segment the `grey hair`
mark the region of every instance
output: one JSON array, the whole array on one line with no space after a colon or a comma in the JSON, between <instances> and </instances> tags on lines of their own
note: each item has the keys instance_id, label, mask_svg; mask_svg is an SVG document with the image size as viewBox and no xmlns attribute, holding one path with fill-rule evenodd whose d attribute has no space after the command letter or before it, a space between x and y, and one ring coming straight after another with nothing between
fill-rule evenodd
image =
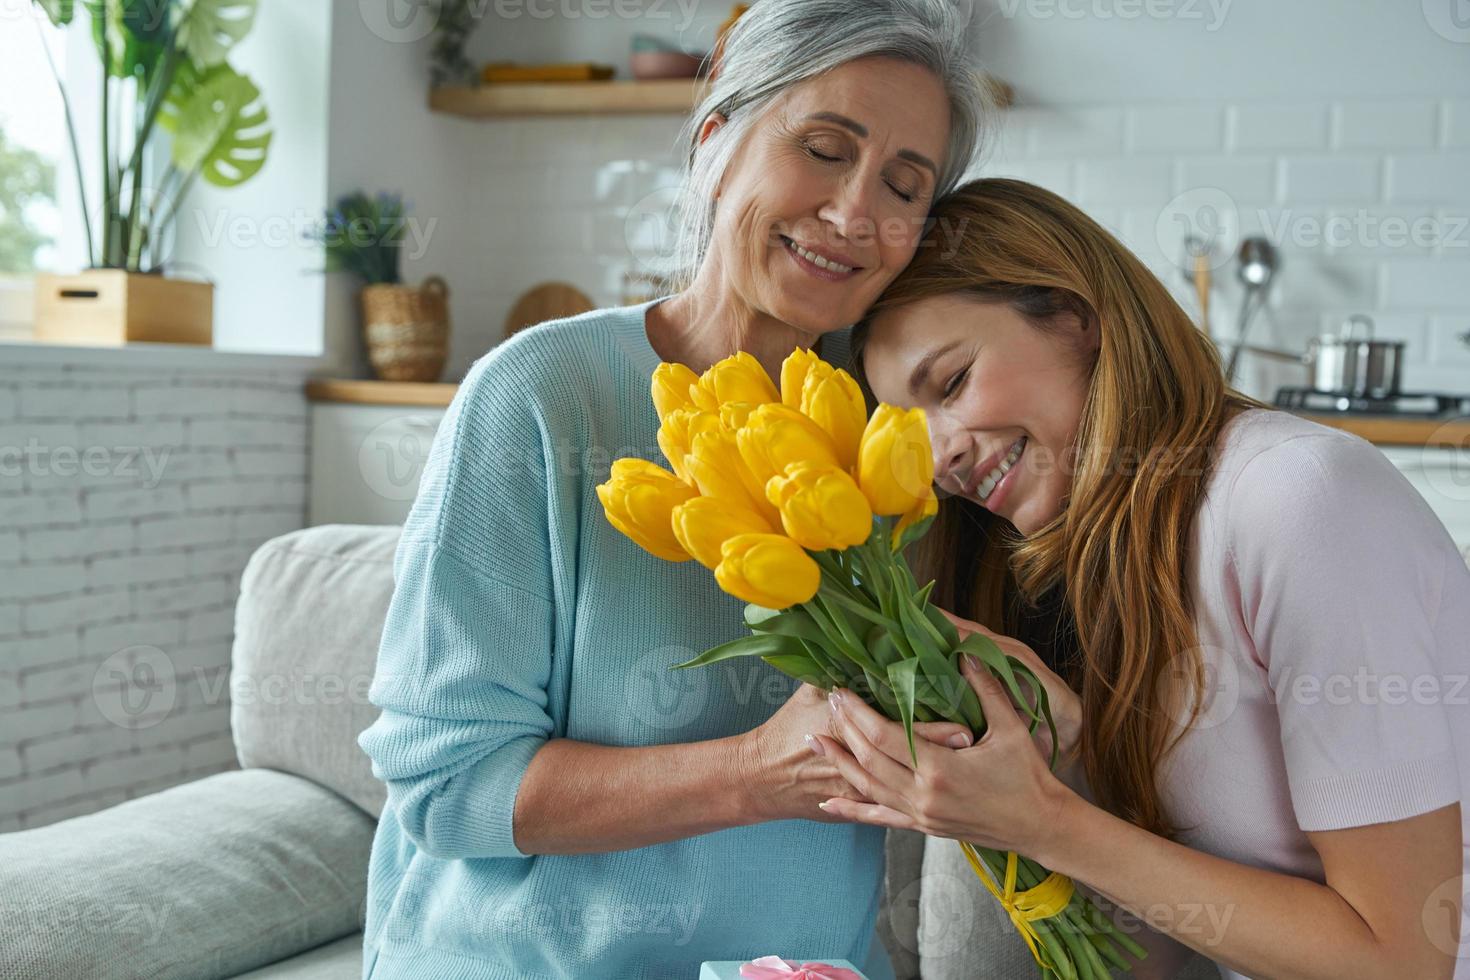
<instances>
[{"instance_id":1,"label":"grey hair","mask_svg":"<svg viewBox=\"0 0 1470 980\"><path fill-rule=\"evenodd\" d=\"M863 57L886 56L928 68L943 84L951 106L949 144L940 165L935 199L955 188L973 160L984 129L992 115L993 93L974 67L966 35L967 22L953 0L763 0L754 4L727 34L717 76L681 131L679 145L687 149L682 185L674 211L674 243L669 279L675 291L690 286L709 248L714 226L714 193L734 156L765 112L780 95L797 84ZM705 119L714 112L726 117L727 123L701 145L697 139Z\"/></svg>"}]
</instances>

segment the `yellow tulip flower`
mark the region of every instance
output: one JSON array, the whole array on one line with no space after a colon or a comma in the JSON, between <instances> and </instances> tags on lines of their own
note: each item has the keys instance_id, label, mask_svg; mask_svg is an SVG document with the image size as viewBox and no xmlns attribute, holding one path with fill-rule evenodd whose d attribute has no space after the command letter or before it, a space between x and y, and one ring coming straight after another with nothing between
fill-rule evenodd
<instances>
[{"instance_id":1,"label":"yellow tulip flower","mask_svg":"<svg viewBox=\"0 0 1470 980\"><path fill-rule=\"evenodd\" d=\"M693 397L690 391L698 384L699 379L690 368L682 364L664 362L657 367L652 377L652 398L658 415L661 420L666 420L669 414L675 410L693 407Z\"/></svg>"},{"instance_id":2,"label":"yellow tulip flower","mask_svg":"<svg viewBox=\"0 0 1470 980\"><path fill-rule=\"evenodd\" d=\"M702 495L717 498L759 514L774 527L779 523L779 513L766 499L763 484L757 480L743 460L737 446L735 433L721 427L700 432L691 439L691 448L685 459L689 475Z\"/></svg>"},{"instance_id":3,"label":"yellow tulip flower","mask_svg":"<svg viewBox=\"0 0 1470 980\"><path fill-rule=\"evenodd\" d=\"M778 611L810 600L820 588L822 569L796 542L781 534L743 534L727 539L722 548L722 560L715 570L716 581L724 591L747 602Z\"/></svg>"},{"instance_id":4,"label":"yellow tulip flower","mask_svg":"<svg viewBox=\"0 0 1470 980\"><path fill-rule=\"evenodd\" d=\"M887 516L907 514L932 491L934 471L926 418L922 410L916 408L906 410L882 403L869 421L861 440L857 470L858 482L876 514Z\"/></svg>"},{"instance_id":5,"label":"yellow tulip flower","mask_svg":"<svg viewBox=\"0 0 1470 980\"><path fill-rule=\"evenodd\" d=\"M677 475L691 486L695 483L688 470L685 458L689 453L694 437L701 432L720 429L721 419L712 413L690 407L674 409L664 418L657 435L658 445Z\"/></svg>"},{"instance_id":6,"label":"yellow tulip flower","mask_svg":"<svg viewBox=\"0 0 1470 980\"><path fill-rule=\"evenodd\" d=\"M672 510L695 496L695 491L673 474L651 462L637 458L622 458L613 463L609 480L595 488L610 523L650 553L669 561L687 561L691 557L678 542L672 527Z\"/></svg>"},{"instance_id":7,"label":"yellow tulip flower","mask_svg":"<svg viewBox=\"0 0 1470 980\"><path fill-rule=\"evenodd\" d=\"M891 538L891 548L895 551L899 550L902 536L908 528L922 521L937 515L938 507L938 499L932 487L927 496L916 504L914 508L902 516L894 528Z\"/></svg>"},{"instance_id":8,"label":"yellow tulip flower","mask_svg":"<svg viewBox=\"0 0 1470 980\"><path fill-rule=\"evenodd\" d=\"M673 531L681 546L700 563L713 570L722 562L722 547L724 542L740 534L773 534L773 527L764 518L752 511L718 498L700 496L691 499L675 508L672 514Z\"/></svg>"},{"instance_id":9,"label":"yellow tulip flower","mask_svg":"<svg viewBox=\"0 0 1470 980\"><path fill-rule=\"evenodd\" d=\"M797 348L784 360L781 371L781 399L784 404L794 409L801 409L803 386L812 365L822 361L811 349Z\"/></svg>"},{"instance_id":10,"label":"yellow tulip flower","mask_svg":"<svg viewBox=\"0 0 1470 980\"><path fill-rule=\"evenodd\" d=\"M693 399L699 407L708 411L717 411L726 402L741 401L759 404L780 400L780 396L767 372L751 354L741 351L714 364L701 376L692 392Z\"/></svg>"},{"instance_id":11,"label":"yellow tulip flower","mask_svg":"<svg viewBox=\"0 0 1470 980\"><path fill-rule=\"evenodd\" d=\"M782 475L790 465L801 462L839 466L838 456L830 438L819 426L800 412L780 402L763 404L753 411L737 434L737 445L745 462L763 489L772 476Z\"/></svg>"},{"instance_id":12,"label":"yellow tulip flower","mask_svg":"<svg viewBox=\"0 0 1470 980\"><path fill-rule=\"evenodd\" d=\"M868 418L865 399L857 382L845 372L819 360L806 373L801 394L800 410L831 436L840 464L850 471L857 462L860 444Z\"/></svg>"},{"instance_id":13,"label":"yellow tulip flower","mask_svg":"<svg viewBox=\"0 0 1470 980\"><path fill-rule=\"evenodd\" d=\"M755 403L740 401L731 401L721 405L719 409L719 418L722 424L733 433L745 426L752 414L759 406Z\"/></svg>"},{"instance_id":14,"label":"yellow tulip flower","mask_svg":"<svg viewBox=\"0 0 1470 980\"><path fill-rule=\"evenodd\" d=\"M867 499L849 474L836 466L810 463L799 463L787 468L785 476L775 476L767 484L768 499L779 508L783 527L788 535L804 548L815 551L834 549L840 550L864 543L872 532L873 514Z\"/></svg>"}]
</instances>

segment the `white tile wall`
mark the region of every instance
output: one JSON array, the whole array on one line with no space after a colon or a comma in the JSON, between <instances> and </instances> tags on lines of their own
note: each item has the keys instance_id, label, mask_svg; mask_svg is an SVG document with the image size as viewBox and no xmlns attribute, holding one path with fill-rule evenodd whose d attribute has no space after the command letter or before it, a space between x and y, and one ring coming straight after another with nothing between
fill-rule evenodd
<instances>
[{"instance_id":1,"label":"white tile wall","mask_svg":"<svg viewBox=\"0 0 1470 980\"><path fill-rule=\"evenodd\" d=\"M300 374L288 371L129 367L120 369L85 363L6 363L0 348L0 831L35 827L236 766L229 730L228 666L239 577L251 552L267 538L305 526L307 411Z\"/></svg>"},{"instance_id":2,"label":"white tile wall","mask_svg":"<svg viewBox=\"0 0 1470 980\"><path fill-rule=\"evenodd\" d=\"M1455 338L1470 318L1470 155L1462 150L1470 130L1470 107L1463 101L1425 99L1235 103L1184 103L1084 110L1020 106L1007 113L1003 140L977 173L1028 178L1063 193L1115 232L1158 274L1192 315L1195 310L1176 212L1208 220L1200 204L1221 205L1217 250L1211 322L1218 336L1233 333L1239 297L1231 256L1242 234L1265 233L1280 249L1283 265L1268 311L1251 330L1254 342L1303 349L1310 335L1336 327L1347 314L1364 311L1375 318L1379 336L1409 341L1405 386L1409 389L1470 392L1470 353ZM1304 383L1304 369L1258 361L1242 372L1242 382L1252 393L1269 398L1279 385ZM1070 140L1058 135L1058 128L1080 120L1086 125Z\"/></svg>"},{"instance_id":3,"label":"white tile wall","mask_svg":"<svg viewBox=\"0 0 1470 980\"><path fill-rule=\"evenodd\" d=\"M1120 235L1193 311L1193 290L1180 267L1182 233L1170 218L1179 204L1217 188L1226 203L1212 319L1217 334L1232 333L1239 295L1230 255L1242 234L1267 231L1281 249L1284 265L1268 313L1252 328L1254 341L1303 349L1308 338L1358 311L1377 317L1381 334L1410 340L1405 385L1418 390L1470 391L1470 370L1451 332L1470 315L1470 102L1424 99L1163 102L1133 105L1021 106L1008 111L989 157L975 173L1024 177L1067 196ZM479 161L466 205L474 227L465 244L476 275L463 274L455 329L460 332L446 377L460 377L473 359L497 341L501 322L518 292L536 281L567 278L600 304L617 302L623 272L640 268L640 256L655 251L665 227L663 207L678 176L673 145L680 121L674 117L510 120L474 124L467 136ZM1243 384L1268 397L1278 385L1303 383L1304 370L1264 362L1243 373Z\"/></svg>"}]
</instances>

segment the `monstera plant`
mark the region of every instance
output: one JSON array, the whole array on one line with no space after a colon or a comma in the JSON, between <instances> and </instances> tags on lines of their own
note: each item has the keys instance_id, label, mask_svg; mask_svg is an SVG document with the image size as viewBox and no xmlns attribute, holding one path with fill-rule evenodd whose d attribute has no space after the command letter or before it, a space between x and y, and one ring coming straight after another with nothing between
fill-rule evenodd
<instances>
[{"instance_id":1,"label":"monstera plant","mask_svg":"<svg viewBox=\"0 0 1470 980\"><path fill-rule=\"evenodd\" d=\"M58 74L80 192L90 267L139 273L161 271L164 234L196 179L227 189L246 182L262 168L273 135L258 86L227 63L232 47L250 32L259 0L33 0L56 27L71 25L82 6L103 68L100 95L101 192L92 202L100 210L95 232L70 99ZM162 131L170 136L166 163L149 150Z\"/></svg>"}]
</instances>

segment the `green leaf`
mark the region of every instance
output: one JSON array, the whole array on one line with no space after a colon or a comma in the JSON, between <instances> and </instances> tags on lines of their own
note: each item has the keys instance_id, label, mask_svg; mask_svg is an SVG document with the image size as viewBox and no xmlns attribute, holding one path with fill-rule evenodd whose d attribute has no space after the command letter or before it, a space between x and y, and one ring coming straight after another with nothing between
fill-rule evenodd
<instances>
[{"instance_id":1,"label":"green leaf","mask_svg":"<svg viewBox=\"0 0 1470 980\"><path fill-rule=\"evenodd\" d=\"M785 674L802 682L825 688L829 683L825 675L811 658L800 653L762 655L761 659Z\"/></svg>"},{"instance_id":2,"label":"green leaf","mask_svg":"<svg viewBox=\"0 0 1470 980\"><path fill-rule=\"evenodd\" d=\"M856 600L851 599L834 591L828 594L827 598L838 605L843 609L856 615L863 619L892 631L896 631L901 629L897 621L892 619L880 612L876 611Z\"/></svg>"},{"instance_id":3,"label":"green leaf","mask_svg":"<svg viewBox=\"0 0 1470 980\"><path fill-rule=\"evenodd\" d=\"M745 620L747 626L756 632L797 637L823 643L827 639L820 626L806 609L800 606L792 607L786 610L776 611L749 604L746 609Z\"/></svg>"},{"instance_id":4,"label":"green leaf","mask_svg":"<svg viewBox=\"0 0 1470 980\"><path fill-rule=\"evenodd\" d=\"M957 714L977 733L983 730L983 716L977 696L967 681L938 645L943 641L934 626L918 611L906 590L899 589L896 599L908 641L921 665L924 684L919 690L924 701L946 718Z\"/></svg>"},{"instance_id":5,"label":"green leaf","mask_svg":"<svg viewBox=\"0 0 1470 980\"><path fill-rule=\"evenodd\" d=\"M669 669L680 669L707 665L738 657L749 656L760 656L802 653L801 641L793 637L769 634L758 634L737 639L715 647L684 663L674 665Z\"/></svg>"},{"instance_id":6,"label":"green leaf","mask_svg":"<svg viewBox=\"0 0 1470 980\"><path fill-rule=\"evenodd\" d=\"M71 23L75 15L76 0L35 0L36 5L40 7L54 26L65 27Z\"/></svg>"},{"instance_id":7,"label":"green leaf","mask_svg":"<svg viewBox=\"0 0 1470 980\"><path fill-rule=\"evenodd\" d=\"M976 633L969 636L956 648L953 655L957 658L966 653L973 654L1006 688L1020 713L1029 719L1028 727L1033 734L1041 724L1046 724L1051 737L1052 751L1050 766L1055 769L1060 755L1056 728L1045 687L1026 664L1018 659L1004 654L989 637ZM1036 702L1034 706L1023 695L1020 683L1025 683Z\"/></svg>"},{"instance_id":8,"label":"green leaf","mask_svg":"<svg viewBox=\"0 0 1470 980\"><path fill-rule=\"evenodd\" d=\"M887 670L888 679L893 691L907 738L913 762L917 766L917 757L913 729L916 692L915 687L915 675L918 665L916 660L903 660L890 665Z\"/></svg>"},{"instance_id":9,"label":"green leaf","mask_svg":"<svg viewBox=\"0 0 1470 980\"><path fill-rule=\"evenodd\" d=\"M894 550L901 553L906 548L925 534L936 519L937 515L931 515L904 529L899 538L898 547Z\"/></svg>"},{"instance_id":10,"label":"green leaf","mask_svg":"<svg viewBox=\"0 0 1470 980\"><path fill-rule=\"evenodd\" d=\"M791 610L784 611L771 609L751 603L746 605L743 614L743 618L747 626L754 630L764 629L764 623L778 619Z\"/></svg>"},{"instance_id":11,"label":"green leaf","mask_svg":"<svg viewBox=\"0 0 1470 980\"><path fill-rule=\"evenodd\" d=\"M181 170L189 174L199 170L206 181L218 187L235 187L253 177L262 168L273 135L268 126L268 114L260 98L260 91L249 78L222 64L201 76L191 70L181 70L176 77L166 105L158 120L173 136L173 163Z\"/></svg>"},{"instance_id":12,"label":"green leaf","mask_svg":"<svg viewBox=\"0 0 1470 980\"><path fill-rule=\"evenodd\" d=\"M957 628L938 608L926 602L923 606L924 615L940 634L943 640L944 649L952 650L960 643L960 637ZM929 587L926 587L925 598ZM931 581L930 586L934 585Z\"/></svg>"},{"instance_id":13,"label":"green leaf","mask_svg":"<svg viewBox=\"0 0 1470 980\"><path fill-rule=\"evenodd\" d=\"M177 40L191 61L201 70L213 68L224 63L232 47L247 35L253 26L259 0L180 0L176 20Z\"/></svg>"},{"instance_id":14,"label":"green leaf","mask_svg":"<svg viewBox=\"0 0 1470 980\"><path fill-rule=\"evenodd\" d=\"M903 659L890 635L882 626L872 626L867 633L867 648L875 661L885 669L894 662Z\"/></svg>"},{"instance_id":15,"label":"green leaf","mask_svg":"<svg viewBox=\"0 0 1470 980\"><path fill-rule=\"evenodd\" d=\"M109 74L119 78L138 77L146 89L156 69L163 61L172 41L172 11L176 0L84 0L90 15L93 40Z\"/></svg>"},{"instance_id":16,"label":"green leaf","mask_svg":"<svg viewBox=\"0 0 1470 980\"><path fill-rule=\"evenodd\" d=\"M839 657L832 654L822 644L801 639L801 648L823 673L826 679L816 686L829 690L833 687L850 685L849 670Z\"/></svg>"},{"instance_id":17,"label":"green leaf","mask_svg":"<svg viewBox=\"0 0 1470 980\"><path fill-rule=\"evenodd\" d=\"M810 603L807 610L820 628L823 635L836 650L863 670L876 670L877 666L868 655L866 649L851 641L840 627L832 621L825 609L817 603Z\"/></svg>"}]
</instances>

